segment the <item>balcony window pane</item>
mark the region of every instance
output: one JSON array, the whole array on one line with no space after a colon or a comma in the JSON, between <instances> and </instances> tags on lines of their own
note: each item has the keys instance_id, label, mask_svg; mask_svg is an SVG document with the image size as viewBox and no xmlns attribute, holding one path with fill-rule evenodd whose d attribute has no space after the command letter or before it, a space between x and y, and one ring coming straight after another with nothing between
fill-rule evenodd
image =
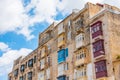
<instances>
[{"instance_id":1,"label":"balcony window pane","mask_svg":"<svg viewBox=\"0 0 120 80\"><path fill-rule=\"evenodd\" d=\"M84 36L81 32L79 35L77 35L75 39L76 43L76 48L78 48L84 45Z\"/></svg>"},{"instance_id":2,"label":"balcony window pane","mask_svg":"<svg viewBox=\"0 0 120 80\"><path fill-rule=\"evenodd\" d=\"M104 52L104 44L103 40L100 40L94 43L93 44L93 49L94 57L96 57L102 54L106 54Z\"/></svg>"},{"instance_id":3,"label":"balcony window pane","mask_svg":"<svg viewBox=\"0 0 120 80\"><path fill-rule=\"evenodd\" d=\"M43 69L45 66L45 59L41 59L43 60L40 60L40 69Z\"/></svg>"},{"instance_id":4,"label":"balcony window pane","mask_svg":"<svg viewBox=\"0 0 120 80\"><path fill-rule=\"evenodd\" d=\"M92 38L96 37L100 35L102 35L102 23L103 22L99 21L95 23L91 26L91 32L92 30L91 34L92 32Z\"/></svg>"},{"instance_id":5,"label":"balcony window pane","mask_svg":"<svg viewBox=\"0 0 120 80\"><path fill-rule=\"evenodd\" d=\"M60 23L58 27L58 34L62 34L60 33L64 32L64 30L63 23Z\"/></svg>"},{"instance_id":6,"label":"balcony window pane","mask_svg":"<svg viewBox=\"0 0 120 80\"><path fill-rule=\"evenodd\" d=\"M102 60L102 61L95 62L95 66L96 74L96 78L104 77L107 76L107 69L106 64L106 60Z\"/></svg>"}]
</instances>

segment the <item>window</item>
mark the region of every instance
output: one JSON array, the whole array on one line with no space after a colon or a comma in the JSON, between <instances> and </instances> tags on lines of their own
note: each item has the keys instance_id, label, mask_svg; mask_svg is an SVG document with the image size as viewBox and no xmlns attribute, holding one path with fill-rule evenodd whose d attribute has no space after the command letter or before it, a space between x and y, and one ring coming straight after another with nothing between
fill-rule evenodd
<instances>
[{"instance_id":1,"label":"window","mask_svg":"<svg viewBox=\"0 0 120 80\"><path fill-rule=\"evenodd\" d=\"M84 50L80 51L76 56L76 60L82 59L86 57L86 55L84 51Z\"/></svg>"},{"instance_id":2,"label":"window","mask_svg":"<svg viewBox=\"0 0 120 80\"><path fill-rule=\"evenodd\" d=\"M27 61L26 63L26 69L27 67Z\"/></svg>"},{"instance_id":3,"label":"window","mask_svg":"<svg viewBox=\"0 0 120 80\"><path fill-rule=\"evenodd\" d=\"M68 77L67 75L66 80L69 80L69 76Z\"/></svg>"},{"instance_id":4,"label":"window","mask_svg":"<svg viewBox=\"0 0 120 80\"><path fill-rule=\"evenodd\" d=\"M58 67L58 76L60 76L64 74L64 70L65 71L69 69L69 64L67 63L63 64L59 64Z\"/></svg>"},{"instance_id":5,"label":"window","mask_svg":"<svg viewBox=\"0 0 120 80\"><path fill-rule=\"evenodd\" d=\"M62 49L58 51L58 63L64 62L68 56L68 48L64 49Z\"/></svg>"},{"instance_id":6,"label":"window","mask_svg":"<svg viewBox=\"0 0 120 80\"><path fill-rule=\"evenodd\" d=\"M94 57L96 57L100 55L104 55L105 54L104 51L104 43L103 42L105 41L102 40L100 40L94 43L93 44L93 49Z\"/></svg>"},{"instance_id":7,"label":"window","mask_svg":"<svg viewBox=\"0 0 120 80\"><path fill-rule=\"evenodd\" d=\"M52 53L51 52L52 48L51 50L51 46L52 45L48 44L47 43L48 53Z\"/></svg>"},{"instance_id":8,"label":"window","mask_svg":"<svg viewBox=\"0 0 120 80\"><path fill-rule=\"evenodd\" d=\"M94 52L96 52L102 49L103 47L102 43L101 42L100 40L98 43L97 41L94 45Z\"/></svg>"},{"instance_id":9,"label":"window","mask_svg":"<svg viewBox=\"0 0 120 80\"><path fill-rule=\"evenodd\" d=\"M58 27L58 34L62 34L60 33L64 32L64 28L63 23L60 23Z\"/></svg>"},{"instance_id":10,"label":"window","mask_svg":"<svg viewBox=\"0 0 120 80\"><path fill-rule=\"evenodd\" d=\"M47 59L47 63L50 64L50 56L48 56Z\"/></svg>"},{"instance_id":11,"label":"window","mask_svg":"<svg viewBox=\"0 0 120 80\"><path fill-rule=\"evenodd\" d=\"M29 72L28 75L28 80L32 80L32 72Z\"/></svg>"},{"instance_id":12,"label":"window","mask_svg":"<svg viewBox=\"0 0 120 80\"><path fill-rule=\"evenodd\" d=\"M25 80L26 80L26 73L23 78Z\"/></svg>"},{"instance_id":13,"label":"window","mask_svg":"<svg viewBox=\"0 0 120 80\"><path fill-rule=\"evenodd\" d=\"M71 27L71 21L69 19L68 24L68 28L70 31Z\"/></svg>"},{"instance_id":14,"label":"window","mask_svg":"<svg viewBox=\"0 0 120 80\"><path fill-rule=\"evenodd\" d=\"M46 47L42 48L41 54L42 53L41 55L45 53L45 48Z\"/></svg>"},{"instance_id":15,"label":"window","mask_svg":"<svg viewBox=\"0 0 120 80\"><path fill-rule=\"evenodd\" d=\"M19 80L24 80L23 76L21 76Z\"/></svg>"},{"instance_id":16,"label":"window","mask_svg":"<svg viewBox=\"0 0 120 80\"><path fill-rule=\"evenodd\" d=\"M99 31L101 26L98 24L96 25L92 28L92 33L97 33L95 32Z\"/></svg>"},{"instance_id":17,"label":"window","mask_svg":"<svg viewBox=\"0 0 120 80\"><path fill-rule=\"evenodd\" d=\"M21 65L20 70L22 72L24 72L25 68L25 65L23 65L25 64Z\"/></svg>"},{"instance_id":18,"label":"window","mask_svg":"<svg viewBox=\"0 0 120 80\"><path fill-rule=\"evenodd\" d=\"M91 26L92 38L94 38L100 35L102 35L102 23L103 22L99 21L97 22L92 25Z\"/></svg>"},{"instance_id":19,"label":"window","mask_svg":"<svg viewBox=\"0 0 120 80\"><path fill-rule=\"evenodd\" d=\"M40 64L40 69L43 69L45 65L45 59L41 59Z\"/></svg>"},{"instance_id":20,"label":"window","mask_svg":"<svg viewBox=\"0 0 120 80\"><path fill-rule=\"evenodd\" d=\"M60 76L64 74L65 66L64 64L60 64L59 66L58 64L58 76Z\"/></svg>"},{"instance_id":21,"label":"window","mask_svg":"<svg viewBox=\"0 0 120 80\"><path fill-rule=\"evenodd\" d=\"M63 49L64 50L60 50L58 53L58 63L64 62L65 60L65 50Z\"/></svg>"},{"instance_id":22,"label":"window","mask_svg":"<svg viewBox=\"0 0 120 80\"><path fill-rule=\"evenodd\" d=\"M71 31L69 31L67 37L68 40L71 40Z\"/></svg>"},{"instance_id":23,"label":"window","mask_svg":"<svg viewBox=\"0 0 120 80\"><path fill-rule=\"evenodd\" d=\"M69 68L69 63L65 63L64 65L63 63L64 69L62 70L68 70Z\"/></svg>"},{"instance_id":24,"label":"window","mask_svg":"<svg viewBox=\"0 0 120 80\"><path fill-rule=\"evenodd\" d=\"M39 51L39 56L41 56L41 51Z\"/></svg>"},{"instance_id":25,"label":"window","mask_svg":"<svg viewBox=\"0 0 120 80\"><path fill-rule=\"evenodd\" d=\"M58 43L59 43L64 40L64 36L60 36L58 39Z\"/></svg>"},{"instance_id":26,"label":"window","mask_svg":"<svg viewBox=\"0 0 120 80\"><path fill-rule=\"evenodd\" d=\"M104 77L107 76L107 71L106 64L106 60L102 60L102 61L95 62L95 68L96 74L96 78Z\"/></svg>"},{"instance_id":27,"label":"window","mask_svg":"<svg viewBox=\"0 0 120 80\"><path fill-rule=\"evenodd\" d=\"M33 59L30 59L28 62L28 67L33 67Z\"/></svg>"},{"instance_id":28,"label":"window","mask_svg":"<svg viewBox=\"0 0 120 80\"><path fill-rule=\"evenodd\" d=\"M12 80L10 75L8 80Z\"/></svg>"},{"instance_id":29,"label":"window","mask_svg":"<svg viewBox=\"0 0 120 80\"><path fill-rule=\"evenodd\" d=\"M49 51L51 48L49 43L47 46Z\"/></svg>"},{"instance_id":30,"label":"window","mask_svg":"<svg viewBox=\"0 0 120 80\"><path fill-rule=\"evenodd\" d=\"M81 77L86 76L86 70L87 69L83 68L79 70L75 70L75 79L77 79Z\"/></svg>"},{"instance_id":31,"label":"window","mask_svg":"<svg viewBox=\"0 0 120 80\"><path fill-rule=\"evenodd\" d=\"M58 77L58 80L66 80L66 76L65 75L61 75L63 76Z\"/></svg>"},{"instance_id":32,"label":"window","mask_svg":"<svg viewBox=\"0 0 120 80\"><path fill-rule=\"evenodd\" d=\"M106 65L105 61L99 61L101 62L96 62L96 73L99 72L106 70Z\"/></svg>"},{"instance_id":33,"label":"window","mask_svg":"<svg viewBox=\"0 0 120 80\"><path fill-rule=\"evenodd\" d=\"M45 75L44 77L45 73L44 71L40 71L42 72L38 73L38 80L45 80Z\"/></svg>"},{"instance_id":34,"label":"window","mask_svg":"<svg viewBox=\"0 0 120 80\"><path fill-rule=\"evenodd\" d=\"M46 74L48 80L50 77L50 69L49 67L46 71Z\"/></svg>"},{"instance_id":35,"label":"window","mask_svg":"<svg viewBox=\"0 0 120 80\"><path fill-rule=\"evenodd\" d=\"M34 56L34 63L36 63L36 56Z\"/></svg>"},{"instance_id":36,"label":"window","mask_svg":"<svg viewBox=\"0 0 120 80\"><path fill-rule=\"evenodd\" d=\"M17 68L14 72L14 76L17 77L18 75L18 70Z\"/></svg>"},{"instance_id":37,"label":"window","mask_svg":"<svg viewBox=\"0 0 120 80\"><path fill-rule=\"evenodd\" d=\"M75 28L77 32L80 28L82 28L84 24L83 23L83 19L78 19L80 20L76 21L75 26L76 24Z\"/></svg>"}]
</instances>

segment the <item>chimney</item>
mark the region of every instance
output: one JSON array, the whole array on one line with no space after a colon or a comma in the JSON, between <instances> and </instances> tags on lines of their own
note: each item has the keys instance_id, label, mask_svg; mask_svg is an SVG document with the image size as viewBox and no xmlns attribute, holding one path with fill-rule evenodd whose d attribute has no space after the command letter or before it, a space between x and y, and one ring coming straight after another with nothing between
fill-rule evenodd
<instances>
[{"instance_id":1,"label":"chimney","mask_svg":"<svg viewBox=\"0 0 120 80\"><path fill-rule=\"evenodd\" d=\"M79 11L79 9L74 9L73 8L72 13L78 13Z\"/></svg>"}]
</instances>

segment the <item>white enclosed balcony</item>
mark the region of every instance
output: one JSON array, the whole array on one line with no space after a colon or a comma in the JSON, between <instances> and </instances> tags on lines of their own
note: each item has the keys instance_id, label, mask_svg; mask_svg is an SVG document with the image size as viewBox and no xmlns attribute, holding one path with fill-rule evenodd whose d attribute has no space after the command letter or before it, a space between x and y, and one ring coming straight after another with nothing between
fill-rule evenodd
<instances>
[{"instance_id":1,"label":"white enclosed balcony","mask_svg":"<svg viewBox=\"0 0 120 80\"><path fill-rule=\"evenodd\" d=\"M58 35L64 32L65 32L65 30L63 24L64 23L60 23L58 27Z\"/></svg>"},{"instance_id":2,"label":"white enclosed balcony","mask_svg":"<svg viewBox=\"0 0 120 80\"><path fill-rule=\"evenodd\" d=\"M84 46L84 35L85 34L81 33L77 35L75 39L76 44L76 48L80 48L80 47Z\"/></svg>"}]
</instances>

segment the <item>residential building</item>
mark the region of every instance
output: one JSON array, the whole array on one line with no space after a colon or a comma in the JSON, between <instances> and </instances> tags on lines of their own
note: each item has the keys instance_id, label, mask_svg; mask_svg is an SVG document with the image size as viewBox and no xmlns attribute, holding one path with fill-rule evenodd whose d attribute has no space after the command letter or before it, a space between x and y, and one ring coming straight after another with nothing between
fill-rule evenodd
<instances>
[{"instance_id":1,"label":"residential building","mask_svg":"<svg viewBox=\"0 0 120 80\"><path fill-rule=\"evenodd\" d=\"M57 23L52 23L48 28L39 35L39 40L37 49L35 50L25 57L21 57L14 61L13 69L12 70L9 74L9 80L119 80L120 78L120 62L119 58L120 54L120 49L119 45L120 45L119 39L120 41L120 22L119 24L120 18L120 9L114 6L113 6L106 4L93 4L88 2L83 9L79 10L73 10L73 12L63 20L60 22L56 24Z\"/></svg>"}]
</instances>

